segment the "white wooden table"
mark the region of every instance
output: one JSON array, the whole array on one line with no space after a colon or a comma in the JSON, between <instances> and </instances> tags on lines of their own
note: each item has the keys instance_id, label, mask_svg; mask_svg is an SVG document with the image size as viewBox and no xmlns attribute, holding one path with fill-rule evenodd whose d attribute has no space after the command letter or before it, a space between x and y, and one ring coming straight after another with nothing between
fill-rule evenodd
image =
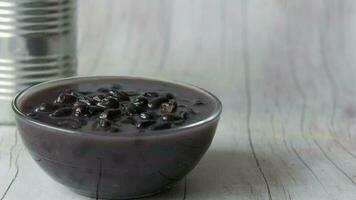
<instances>
[{"instance_id":1,"label":"white wooden table","mask_svg":"<svg viewBox=\"0 0 356 200\"><path fill-rule=\"evenodd\" d=\"M182 182L173 189L151 199L268 199L296 199L349 200L356 199L356 8L356 1L350 0L168 0L80 0L80 27L79 46L80 74L143 75L188 82L207 89L219 96L225 105L222 119L212 146L200 163ZM49 178L32 160L17 135L14 127L0 127L0 200L80 200L87 199L69 191Z\"/></svg>"}]
</instances>

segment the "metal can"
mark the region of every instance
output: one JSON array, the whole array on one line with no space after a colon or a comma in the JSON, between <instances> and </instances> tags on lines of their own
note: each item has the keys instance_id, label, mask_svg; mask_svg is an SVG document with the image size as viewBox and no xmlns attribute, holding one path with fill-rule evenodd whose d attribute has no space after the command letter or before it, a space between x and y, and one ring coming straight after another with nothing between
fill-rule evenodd
<instances>
[{"instance_id":1,"label":"metal can","mask_svg":"<svg viewBox=\"0 0 356 200\"><path fill-rule=\"evenodd\" d=\"M8 124L13 123L11 107L11 101L13 97L18 91L38 83L54 79L76 75L76 0L0 0L0 113L0 124Z\"/></svg>"}]
</instances>

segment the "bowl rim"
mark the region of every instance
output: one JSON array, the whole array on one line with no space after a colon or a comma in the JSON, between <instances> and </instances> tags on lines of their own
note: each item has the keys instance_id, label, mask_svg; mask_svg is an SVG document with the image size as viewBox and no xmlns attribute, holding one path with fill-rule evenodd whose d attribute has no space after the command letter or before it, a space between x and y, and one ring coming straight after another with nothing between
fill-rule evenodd
<instances>
[{"instance_id":1,"label":"bowl rim","mask_svg":"<svg viewBox=\"0 0 356 200\"><path fill-rule=\"evenodd\" d=\"M93 137L108 138L123 138L121 137L130 138L136 138L161 136L166 136L173 135L177 133L188 129L197 128L214 121L219 119L221 115L223 107L221 102L215 95L210 92L206 90L191 84L179 81L174 81L166 80L158 78L153 78L145 76L72 76L74 77L62 78L40 83L22 90L16 94L12 101L11 105L14 112L16 116L22 119L26 122L28 122L34 125L53 130L61 134ZM69 81L82 80L90 81L91 80L96 80L98 79L124 79L128 80L137 79L145 81L149 81L158 82L180 86L199 92L209 97L216 105L213 111L208 117L193 123L171 129L159 130L155 130L154 134L145 132L140 132L134 133L130 132L118 134L107 134L103 135L92 132L85 132L78 130L73 130L65 128L57 127L34 119L28 116L24 113L18 108L18 103L19 98L25 96L29 92L37 88L40 88L39 91L48 85L48 87L53 87L55 83L60 83Z\"/></svg>"}]
</instances>

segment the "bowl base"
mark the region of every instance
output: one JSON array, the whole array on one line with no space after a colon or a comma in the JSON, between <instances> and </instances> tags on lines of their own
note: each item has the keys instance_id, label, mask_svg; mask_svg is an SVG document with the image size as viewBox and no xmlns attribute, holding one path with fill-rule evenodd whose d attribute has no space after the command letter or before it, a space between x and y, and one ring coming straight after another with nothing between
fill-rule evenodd
<instances>
[{"instance_id":1,"label":"bowl base","mask_svg":"<svg viewBox=\"0 0 356 200\"><path fill-rule=\"evenodd\" d=\"M115 200L132 199L136 199L148 197L156 195L169 189L171 188L165 188L167 189L163 189L153 192L144 194L128 196L119 196L103 194L100 195L94 194L90 192L85 191L76 189L70 189L74 192L80 195L88 197L94 199L104 199Z\"/></svg>"}]
</instances>

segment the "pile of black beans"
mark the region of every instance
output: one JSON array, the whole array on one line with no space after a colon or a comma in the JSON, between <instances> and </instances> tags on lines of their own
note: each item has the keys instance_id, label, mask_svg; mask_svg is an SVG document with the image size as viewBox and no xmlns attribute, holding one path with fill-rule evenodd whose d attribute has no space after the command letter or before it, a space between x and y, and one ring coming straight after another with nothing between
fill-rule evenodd
<instances>
[{"instance_id":1,"label":"pile of black beans","mask_svg":"<svg viewBox=\"0 0 356 200\"><path fill-rule=\"evenodd\" d=\"M189 117L197 114L193 109L185 104L179 104L174 94L163 92L146 92L122 90L117 85L106 88L100 88L94 92L84 92L74 89L68 89L59 94L53 102L43 103L27 114L32 117L40 119L47 118L47 120L59 126L71 129L78 129L90 125L90 130L116 132L123 132L127 126L135 127L141 131L148 129L153 130L158 130L167 129L184 124ZM202 105L204 102L197 101L195 105Z\"/></svg>"}]
</instances>

